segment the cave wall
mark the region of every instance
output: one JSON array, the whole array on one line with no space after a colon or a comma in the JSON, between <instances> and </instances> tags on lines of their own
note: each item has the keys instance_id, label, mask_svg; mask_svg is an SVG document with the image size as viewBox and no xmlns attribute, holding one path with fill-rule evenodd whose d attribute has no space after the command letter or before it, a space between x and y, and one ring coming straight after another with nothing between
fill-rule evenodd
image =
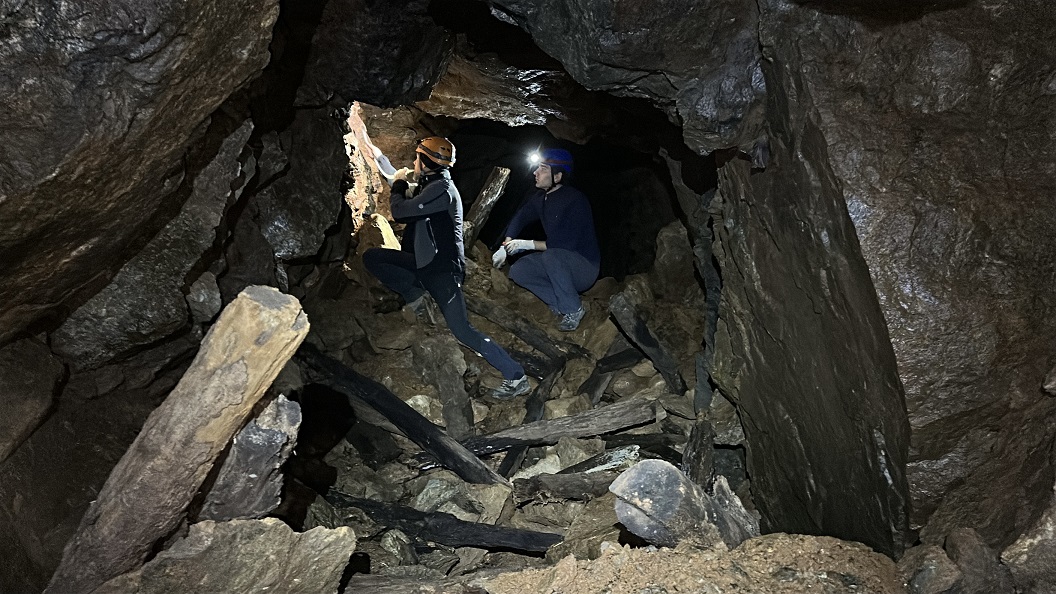
<instances>
[{"instance_id":1,"label":"cave wall","mask_svg":"<svg viewBox=\"0 0 1056 594\"><path fill-rule=\"evenodd\" d=\"M923 541L938 545L957 526L973 527L993 546L1004 547L1035 520L1047 504L1052 485L1053 400L1041 393L1041 383L1052 363L1056 300L1056 202L1056 50L1051 42L1056 28L1056 13L1049 2L985 0L901 22L825 13L826 4L802 10L779 0L764 1L761 34L764 52L787 77L803 73L799 93L812 101L814 117L827 146L828 163L838 179L889 328L905 390L912 435L908 472L912 499L912 528L921 529Z\"/></svg>"},{"instance_id":2,"label":"cave wall","mask_svg":"<svg viewBox=\"0 0 1056 594\"><path fill-rule=\"evenodd\" d=\"M276 0L240 0L222 5L206 0L108 3L86 6L33 0L5 9L5 26L0 36L0 59L6 67L0 86L5 108L0 115L0 249L5 265L0 274L0 343L46 316L62 316L64 304L77 305L100 288L175 213L185 196L173 197L185 176L182 158L218 106L264 67L268 59L267 45L279 8Z\"/></svg>"}]
</instances>

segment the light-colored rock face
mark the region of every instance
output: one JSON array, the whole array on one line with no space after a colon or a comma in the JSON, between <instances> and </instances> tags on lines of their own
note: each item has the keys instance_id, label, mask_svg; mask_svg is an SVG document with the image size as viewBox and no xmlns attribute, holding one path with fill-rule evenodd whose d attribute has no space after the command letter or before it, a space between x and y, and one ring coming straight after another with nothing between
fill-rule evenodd
<instances>
[{"instance_id":1,"label":"light-colored rock face","mask_svg":"<svg viewBox=\"0 0 1056 594\"><path fill-rule=\"evenodd\" d=\"M957 525L973 526L991 544L1005 544L1043 509L1053 477L1048 449L1054 436L1047 420L1054 407L1037 388L1051 365L1051 346L1056 324L1056 236L1050 231L1056 222L1056 137L1056 88L1052 66L1056 53L1048 39L1056 21L1051 5L1041 1L979 3L876 29L853 19L793 9L777 0L764 3L763 45L780 69L801 74L799 92L812 97L833 172L839 179L895 347L913 435L909 468L914 528L929 524L923 535L928 542L941 544L944 534Z\"/></svg>"},{"instance_id":2,"label":"light-colored rock face","mask_svg":"<svg viewBox=\"0 0 1056 594\"><path fill-rule=\"evenodd\" d=\"M184 175L180 159L218 105L262 69L268 60L267 46L279 6L274 0L242 0L222 7L207 1L159 2L112 2L86 12L81 5L57 5L43 1L22 2L8 12L0 52L6 75L0 83L0 95L10 98L0 118L0 256L5 263L0 300L0 340L4 340L81 291L94 292L132 255L127 248L159 228L158 211L171 200Z\"/></svg>"}]
</instances>

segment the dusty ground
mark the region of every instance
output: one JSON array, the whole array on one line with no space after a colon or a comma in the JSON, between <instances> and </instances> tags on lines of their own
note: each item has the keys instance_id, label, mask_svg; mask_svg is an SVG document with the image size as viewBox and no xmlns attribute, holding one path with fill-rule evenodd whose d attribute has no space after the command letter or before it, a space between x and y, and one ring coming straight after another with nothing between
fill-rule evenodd
<instances>
[{"instance_id":1,"label":"dusty ground","mask_svg":"<svg viewBox=\"0 0 1056 594\"><path fill-rule=\"evenodd\" d=\"M608 547L599 559L582 562L568 556L552 568L528 570L501 575L482 584L489 594L748 594L799 594L813 592L828 594L857 593L880 594L903 594L907 592L894 562L863 545L831 538L800 535L772 534L747 541L733 551L703 551L686 548L653 550L614 546Z\"/></svg>"}]
</instances>

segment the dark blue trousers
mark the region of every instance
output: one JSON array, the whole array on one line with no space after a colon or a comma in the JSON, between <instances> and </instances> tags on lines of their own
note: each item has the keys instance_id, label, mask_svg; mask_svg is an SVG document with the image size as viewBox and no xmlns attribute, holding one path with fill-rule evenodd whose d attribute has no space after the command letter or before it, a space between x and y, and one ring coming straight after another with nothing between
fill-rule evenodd
<instances>
[{"instance_id":1,"label":"dark blue trousers","mask_svg":"<svg viewBox=\"0 0 1056 594\"><path fill-rule=\"evenodd\" d=\"M505 379L517 379L525 374L522 366L510 357L505 350L470 324L461 285L464 275L432 264L422 269L416 268L414 255L404 251L382 248L370 248L363 255L364 266L386 287L398 293L409 303L417 299L427 292L431 295L439 307L448 327L456 339L479 354L502 374Z\"/></svg>"},{"instance_id":2,"label":"dark blue trousers","mask_svg":"<svg viewBox=\"0 0 1056 594\"><path fill-rule=\"evenodd\" d=\"M581 307L580 292L585 291L591 287L597 279L599 267L574 251L559 249L548 249L543 251L530 253L517 260L511 267L509 276L517 284L529 290L550 307L555 313L562 314L575 312Z\"/></svg>"}]
</instances>

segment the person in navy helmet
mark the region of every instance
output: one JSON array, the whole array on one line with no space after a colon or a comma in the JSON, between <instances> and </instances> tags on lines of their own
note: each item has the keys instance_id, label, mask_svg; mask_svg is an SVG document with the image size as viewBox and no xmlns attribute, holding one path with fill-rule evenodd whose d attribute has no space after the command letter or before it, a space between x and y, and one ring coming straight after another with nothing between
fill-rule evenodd
<instances>
[{"instance_id":1,"label":"person in navy helmet","mask_svg":"<svg viewBox=\"0 0 1056 594\"><path fill-rule=\"evenodd\" d=\"M591 207L585 195L567 184L573 172L572 154L562 149L552 148L542 151L534 160L538 163L534 171L536 190L519 209L506 228L502 245L493 255L493 265L498 269L504 265L508 256L525 253L511 265L509 276L514 282L532 292L560 316L558 328L563 331L575 331L586 312L579 294L590 288L597 279L600 262L600 252L597 241ZM516 238L527 225L540 221L546 238L542 241Z\"/></svg>"}]
</instances>

